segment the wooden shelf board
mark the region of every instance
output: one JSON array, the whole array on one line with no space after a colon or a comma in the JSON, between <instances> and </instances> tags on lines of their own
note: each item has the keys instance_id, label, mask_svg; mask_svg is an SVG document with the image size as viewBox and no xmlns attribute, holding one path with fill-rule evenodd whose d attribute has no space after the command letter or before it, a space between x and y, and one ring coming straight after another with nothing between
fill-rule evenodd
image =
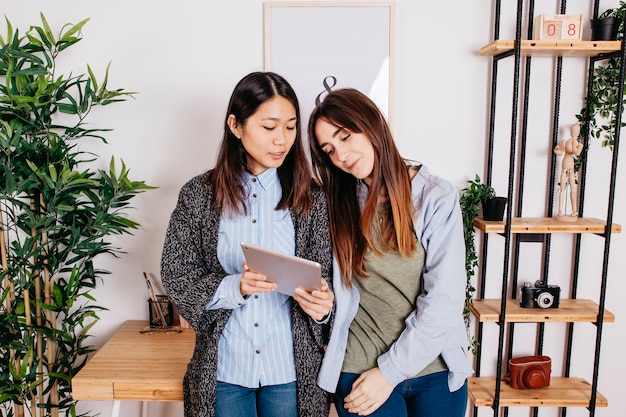
<instances>
[{"instance_id":1,"label":"wooden shelf board","mask_svg":"<svg viewBox=\"0 0 626 417\"><path fill-rule=\"evenodd\" d=\"M591 396L591 385L582 378L562 378L552 377L550 381L550 387L540 389L522 390L512 388L504 382L501 383L501 389L499 406L523 406L538 407L542 406L567 407L589 407ZM493 406L495 387L495 377L472 377L468 379L469 397L476 407ZM597 391L596 407L608 407L608 400Z\"/></svg>"},{"instance_id":2,"label":"wooden shelf board","mask_svg":"<svg viewBox=\"0 0 626 417\"><path fill-rule=\"evenodd\" d=\"M561 299L558 308L540 309L532 309L520 307L519 300L507 300L505 322L517 322L522 323L527 322L588 322L593 323L597 322L597 317L599 308L598 304L590 300L584 299ZM481 322L498 322L501 305L501 299L485 299L481 300L472 300L470 307L472 314ZM615 319L614 314L607 310L604 310L604 322L614 322Z\"/></svg>"},{"instance_id":3,"label":"wooden shelf board","mask_svg":"<svg viewBox=\"0 0 626 417\"><path fill-rule=\"evenodd\" d=\"M592 233L601 234L605 233L606 227L606 222L602 220L594 218L579 218L574 221L566 222L547 217L537 218L516 217L511 220L511 233L521 234L570 233ZM487 221L481 218L474 219L474 226L486 233L505 233L505 221ZM621 233L621 225L614 223L612 225L612 233Z\"/></svg>"},{"instance_id":4,"label":"wooden shelf board","mask_svg":"<svg viewBox=\"0 0 626 417\"><path fill-rule=\"evenodd\" d=\"M596 56L603 53L609 53L621 50L621 41L582 41L560 40L523 40L521 43L521 49L520 53L524 56L564 56L587 57ZM480 55L487 56L494 56L514 49L515 40L496 40L484 46L480 50Z\"/></svg>"}]
</instances>

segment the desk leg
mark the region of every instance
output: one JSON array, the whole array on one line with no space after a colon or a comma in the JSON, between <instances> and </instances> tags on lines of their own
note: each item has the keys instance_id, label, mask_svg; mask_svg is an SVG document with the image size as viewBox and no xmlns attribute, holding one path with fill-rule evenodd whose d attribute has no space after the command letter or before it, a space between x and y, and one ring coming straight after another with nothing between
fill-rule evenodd
<instances>
[{"instance_id":1,"label":"desk leg","mask_svg":"<svg viewBox=\"0 0 626 417\"><path fill-rule=\"evenodd\" d=\"M112 413L111 416L114 417L119 417L120 414L121 402L120 400L114 400L113 403ZM149 402L147 401L142 401L140 405L140 412L142 417L148 417L149 413Z\"/></svg>"},{"instance_id":2,"label":"desk leg","mask_svg":"<svg viewBox=\"0 0 626 417\"><path fill-rule=\"evenodd\" d=\"M121 401L119 400L114 400L113 403L112 413L112 417L119 417L120 411Z\"/></svg>"}]
</instances>

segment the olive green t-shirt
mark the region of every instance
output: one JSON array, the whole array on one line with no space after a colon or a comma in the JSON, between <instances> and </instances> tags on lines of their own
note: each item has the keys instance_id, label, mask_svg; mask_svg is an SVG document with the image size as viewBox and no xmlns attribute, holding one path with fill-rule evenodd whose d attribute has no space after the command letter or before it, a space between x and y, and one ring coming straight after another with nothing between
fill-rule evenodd
<instances>
[{"instance_id":1,"label":"olive green t-shirt","mask_svg":"<svg viewBox=\"0 0 626 417\"><path fill-rule=\"evenodd\" d=\"M425 252L421 243L417 241L417 247L410 258L403 258L398 251L386 251L382 257L367 249L365 264L369 277L363 278L353 275L352 283L360 293L359 307L356 316L350 326L346 353L342 369L344 372L361 373L377 366L377 358L389 350L390 346L398 339L405 327L405 320L415 309L416 299L421 289L421 277L425 256ZM445 363L439 356L416 376L447 370ZM381 224L377 220L372 226L373 239L378 246L381 240L380 231ZM384 206L381 202L378 206L376 219L385 218L378 213Z\"/></svg>"}]
</instances>

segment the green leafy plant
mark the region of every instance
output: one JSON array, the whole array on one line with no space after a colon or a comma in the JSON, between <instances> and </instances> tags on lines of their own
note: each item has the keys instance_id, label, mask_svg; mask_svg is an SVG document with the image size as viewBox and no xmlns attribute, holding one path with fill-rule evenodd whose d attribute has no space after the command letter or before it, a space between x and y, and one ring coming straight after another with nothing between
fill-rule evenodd
<instances>
[{"instance_id":1,"label":"green leafy plant","mask_svg":"<svg viewBox=\"0 0 626 417\"><path fill-rule=\"evenodd\" d=\"M95 138L106 143L104 136L108 129L86 128L86 119L93 108L123 101L134 93L121 90L110 90L107 85L109 67L100 83L88 65L86 75L57 75L56 64L61 53L81 40L81 30L88 20L66 25L55 36L42 13L40 26L32 26L22 37L6 18L7 38L0 37L0 241L2 267L0 277L0 415L21 417L25 415L40 416L77 415L71 393L71 378L85 363L87 354L95 350L88 342L89 331L98 319L98 313L106 308L96 305L91 292L101 278L110 272L95 267L94 258L103 254L118 255L121 251L106 240L108 236L130 233L139 226L125 214L131 199L139 193L154 187L129 179L127 167L111 158L107 170L91 168L91 163L97 156L80 151L78 145L80 140Z\"/></svg>"},{"instance_id":2,"label":"green leafy plant","mask_svg":"<svg viewBox=\"0 0 626 417\"><path fill-rule=\"evenodd\" d=\"M468 180L468 186L461 191L460 201L464 230L464 238L466 250L466 254L465 265L467 278L466 287L466 296L463 314L469 338L470 316L470 309L471 301L476 290L473 283L474 278L478 264L478 257L475 245L475 234L473 222L476 217L483 202L496 197L496 193L494 188L482 182L477 174L473 180ZM478 343L475 339L470 338L470 348L475 355Z\"/></svg>"},{"instance_id":3,"label":"green leafy plant","mask_svg":"<svg viewBox=\"0 0 626 417\"><path fill-rule=\"evenodd\" d=\"M611 57L595 65L590 78L590 87L584 106L576 117L581 126L581 137L591 137L602 140L602 146L612 149L615 138L614 134L617 123L615 112L620 101L626 105L626 96L619 97L619 87L620 57ZM606 10L598 18L615 17L621 21L616 40L622 40L623 34L624 17L626 16L626 5L625 1L620 1L619 7ZM580 158L583 159L588 150L585 148ZM626 126L622 118L621 127Z\"/></svg>"},{"instance_id":4,"label":"green leafy plant","mask_svg":"<svg viewBox=\"0 0 626 417\"><path fill-rule=\"evenodd\" d=\"M598 19L613 18L617 18L621 20L623 22L625 14L624 2L620 0L620 4L619 7L615 8L610 8L601 13L598 17Z\"/></svg>"}]
</instances>

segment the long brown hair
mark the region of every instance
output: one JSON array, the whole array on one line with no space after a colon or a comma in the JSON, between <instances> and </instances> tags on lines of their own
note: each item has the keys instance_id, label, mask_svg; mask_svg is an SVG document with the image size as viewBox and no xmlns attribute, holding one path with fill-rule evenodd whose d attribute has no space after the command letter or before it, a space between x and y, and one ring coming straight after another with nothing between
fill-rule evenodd
<instances>
[{"instance_id":1,"label":"long brown hair","mask_svg":"<svg viewBox=\"0 0 626 417\"><path fill-rule=\"evenodd\" d=\"M300 111L298 99L291 85L280 75L270 72L254 72L241 79L234 89L229 102L224 122L224 132L214 169L209 172L206 181L213 183L215 188L215 209L219 212L225 210L229 213L242 214L247 213L247 194L244 185L244 180L248 166L248 155L239 139L231 131L228 125L228 117L232 114L240 125L244 125L248 118L253 115L262 104L277 96L282 96L294 105L296 112L296 138L283 163L277 170L282 190L282 197L275 209L297 208L304 212L308 211L311 207L310 189L312 177L302 141Z\"/></svg>"},{"instance_id":2,"label":"long brown hair","mask_svg":"<svg viewBox=\"0 0 626 417\"><path fill-rule=\"evenodd\" d=\"M368 275L364 263L365 254L368 247L378 254L390 250L396 250L404 257L409 257L416 247L413 225L414 207L413 209L409 169L394 143L390 129L383 115L372 100L356 89L339 89L329 93L323 101L314 109L310 118L308 128L314 173L324 185L329 205L331 234L344 285L350 288L352 272L363 277ZM339 128L343 128L355 133L365 134L373 144L375 158L371 182L362 214L357 199L357 179L334 165L327 154L320 148L315 131L315 125L318 120L323 120ZM380 197L384 197L390 208L382 233L383 247L378 247L373 241L370 226L375 219L375 209Z\"/></svg>"}]
</instances>

